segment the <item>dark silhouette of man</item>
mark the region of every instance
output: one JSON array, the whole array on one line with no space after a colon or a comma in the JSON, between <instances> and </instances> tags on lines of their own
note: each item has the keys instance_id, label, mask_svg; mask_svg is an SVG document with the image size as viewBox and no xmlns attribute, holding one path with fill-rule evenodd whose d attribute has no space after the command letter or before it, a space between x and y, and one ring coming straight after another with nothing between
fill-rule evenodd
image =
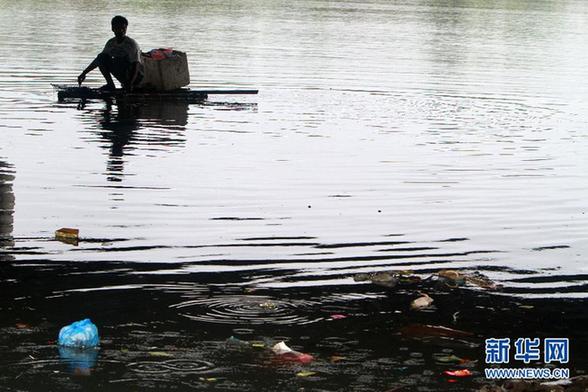
<instances>
[{"instance_id":1,"label":"dark silhouette of man","mask_svg":"<svg viewBox=\"0 0 588 392\"><path fill-rule=\"evenodd\" d=\"M115 36L108 40L103 50L88 66L78 77L78 84L81 85L85 79L87 74L98 67L106 81L106 84L99 89L110 91L115 89L115 85L111 75L117 79L125 90L132 91L141 81L143 77L143 69L141 59L141 51L136 41L126 35L128 24L128 20L122 16L118 15L113 17L111 22L112 30Z\"/></svg>"}]
</instances>

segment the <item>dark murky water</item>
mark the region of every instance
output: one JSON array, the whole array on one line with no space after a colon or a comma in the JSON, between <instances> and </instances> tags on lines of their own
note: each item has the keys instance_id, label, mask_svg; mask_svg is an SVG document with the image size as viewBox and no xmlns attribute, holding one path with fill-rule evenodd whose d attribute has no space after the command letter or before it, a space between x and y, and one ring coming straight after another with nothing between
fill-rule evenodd
<instances>
[{"instance_id":1,"label":"dark murky water","mask_svg":"<svg viewBox=\"0 0 588 392\"><path fill-rule=\"evenodd\" d=\"M0 385L7 390L272 390L385 391L404 386L405 390L472 390L484 383L484 339L491 337L570 337L572 375L582 375L588 362L586 300L588 296L587 238L586 89L588 4L581 1L465 1L458 4L417 0L353 2L300 1L287 4L252 2L32 2L4 3L0 12L0 42L6 51L0 66L0 349ZM130 18L129 34L145 49L169 45L188 52L193 87L259 87L259 96L212 96L202 105L156 104L58 103L49 83L70 83L110 37L109 20L117 12ZM480 272L504 287L498 292L469 287L451 290L429 289L435 308L412 312L408 304L419 295L415 287L386 288L352 279L355 274L407 269L424 278L442 269ZM60 326L89 316L100 328L102 343L99 352L60 352L54 344ZM450 366L435 359L452 354L469 359L473 377L453 383L440 374ZM280 340L316 358L310 365L279 362L267 349ZM416 333L415 324L441 325L473 333L465 338ZM53 240L54 231L63 226L80 228L81 241L76 247ZM100 85L97 72L87 82Z\"/></svg>"}]
</instances>

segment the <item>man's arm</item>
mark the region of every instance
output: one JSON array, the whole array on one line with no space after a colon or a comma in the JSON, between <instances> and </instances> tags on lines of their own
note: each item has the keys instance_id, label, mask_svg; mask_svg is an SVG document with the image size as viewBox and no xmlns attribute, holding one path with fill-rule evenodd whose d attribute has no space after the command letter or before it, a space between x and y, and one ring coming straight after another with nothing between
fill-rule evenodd
<instances>
[{"instance_id":1,"label":"man's arm","mask_svg":"<svg viewBox=\"0 0 588 392\"><path fill-rule=\"evenodd\" d=\"M81 87L82 82L85 80L87 74L96 68L99 67L100 63L99 64L99 59L100 53L84 70L78 77L78 83ZM109 49L112 39L108 40L103 49L101 54L104 53L108 53Z\"/></svg>"},{"instance_id":2,"label":"man's arm","mask_svg":"<svg viewBox=\"0 0 588 392\"><path fill-rule=\"evenodd\" d=\"M93 70L98 67L98 57L96 57L77 78L79 86L81 86L81 85L85 79L87 74Z\"/></svg>"}]
</instances>

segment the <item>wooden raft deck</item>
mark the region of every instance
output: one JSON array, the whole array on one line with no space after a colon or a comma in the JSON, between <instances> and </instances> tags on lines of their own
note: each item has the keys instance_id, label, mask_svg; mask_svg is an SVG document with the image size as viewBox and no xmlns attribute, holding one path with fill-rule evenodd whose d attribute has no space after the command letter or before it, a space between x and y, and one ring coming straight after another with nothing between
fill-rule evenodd
<instances>
[{"instance_id":1,"label":"wooden raft deck","mask_svg":"<svg viewBox=\"0 0 588 392\"><path fill-rule=\"evenodd\" d=\"M53 84L52 86L57 90L58 101L63 101L69 99L120 99L132 101L176 101L192 103L202 102L208 98L208 95L239 94L257 94L259 90L247 89L226 89L194 90L186 88L168 91L144 91L138 90L131 93L125 91L121 89L117 89L110 91L103 91L95 88Z\"/></svg>"}]
</instances>

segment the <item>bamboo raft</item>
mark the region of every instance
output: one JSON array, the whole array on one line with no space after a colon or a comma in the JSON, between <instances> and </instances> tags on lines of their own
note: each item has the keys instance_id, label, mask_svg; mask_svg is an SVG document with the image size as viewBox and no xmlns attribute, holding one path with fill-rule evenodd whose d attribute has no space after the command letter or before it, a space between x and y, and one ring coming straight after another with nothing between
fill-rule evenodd
<instances>
[{"instance_id":1,"label":"bamboo raft","mask_svg":"<svg viewBox=\"0 0 588 392\"><path fill-rule=\"evenodd\" d=\"M83 87L73 85L51 84L57 92L58 101L64 101L68 99L99 99L108 100L112 99L134 101L175 101L191 103L196 103L201 102L207 99L208 95L241 94L257 94L259 90L249 89L226 89L194 90L186 88L182 88L168 91L154 91L138 90L131 92L127 92L122 89L118 89L106 91L95 88Z\"/></svg>"}]
</instances>

